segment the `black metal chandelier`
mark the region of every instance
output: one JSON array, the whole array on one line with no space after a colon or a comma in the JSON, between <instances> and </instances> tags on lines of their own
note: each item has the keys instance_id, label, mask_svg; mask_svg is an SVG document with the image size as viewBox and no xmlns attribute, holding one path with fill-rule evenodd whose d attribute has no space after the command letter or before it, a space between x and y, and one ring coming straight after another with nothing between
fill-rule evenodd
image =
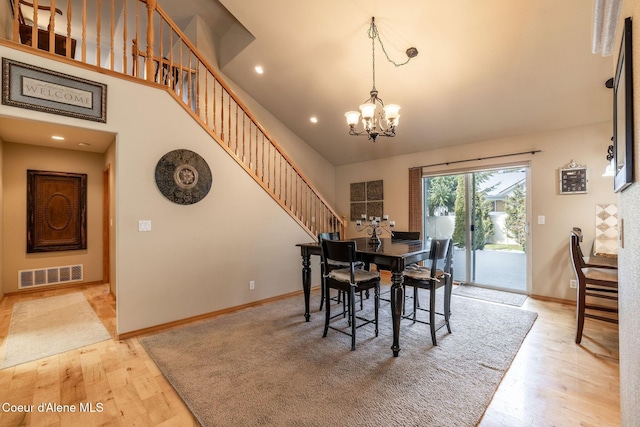
<instances>
[{"instance_id":1,"label":"black metal chandelier","mask_svg":"<svg viewBox=\"0 0 640 427\"><path fill-rule=\"evenodd\" d=\"M379 136L392 137L396 135L395 131L398 124L400 106L396 104L389 104L385 105L382 99L378 96L378 92L375 85L375 41L377 38L388 61L394 63L397 67L407 63L418 54L418 50L414 47L407 49L406 54L408 58L404 63L397 64L389 58L383 45L377 28L375 24L375 17L372 17L368 35L372 43L372 88L370 92L370 96L364 103L359 106L359 111L350 111L345 114L349 128L349 134L353 136L365 135L374 142ZM362 121L363 129L358 131L356 127L362 116ZM381 107L381 111L376 112L378 106Z\"/></svg>"}]
</instances>

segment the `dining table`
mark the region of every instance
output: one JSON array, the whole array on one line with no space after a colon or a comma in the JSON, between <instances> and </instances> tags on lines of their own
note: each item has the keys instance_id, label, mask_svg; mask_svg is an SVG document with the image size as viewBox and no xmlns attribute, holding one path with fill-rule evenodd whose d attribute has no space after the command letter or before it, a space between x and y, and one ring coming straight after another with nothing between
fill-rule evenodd
<instances>
[{"instance_id":1,"label":"dining table","mask_svg":"<svg viewBox=\"0 0 640 427\"><path fill-rule=\"evenodd\" d=\"M356 242L356 256L365 263L365 268L370 268L371 264L375 264L377 270L385 270L391 272L391 281L390 302L393 332L393 342L391 348L394 357L398 357L400 350L399 340L400 332L400 324L404 299L403 273L405 266L428 259L429 255L430 245L428 241L418 240L397 240L389 238L381 238L379 244L367 237L348 239ZM302 281L305 304L305 321L310 322L310 311L309 307L311 286L311 255L321 256L321 245L317 242L296 244L300 248L302 259Z\"/></svg>"}]
</instances>

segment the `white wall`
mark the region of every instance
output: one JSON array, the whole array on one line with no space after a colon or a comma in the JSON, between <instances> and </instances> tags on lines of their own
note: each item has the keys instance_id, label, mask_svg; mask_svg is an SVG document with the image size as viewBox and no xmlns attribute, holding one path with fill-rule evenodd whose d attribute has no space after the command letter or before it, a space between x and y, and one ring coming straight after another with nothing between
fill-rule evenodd
<instances>
[{"instance_id":1,"label":"white wall","mask_svg":"<svg viewBox=\"0 0 640 427\"><path fill-rule=\"evenodd\" d=\"M633 48L634 138L635 183L618 195L619 213L620 220L624 221L624 242L619 251L619 309L621 408L622 426L633 427L640 425L640 347L640 314L638 310L640 299L640 242L638 238L640 234L640 186L637 182L640 178L640 23L635 19L632 38ZM640 0L624 1L618 29L617 42L612 59L612 75L614 73L623 22L626 17L640 16Z\"/></svg>"},{"instance_id":2,"label":"white wall","mask_svg":"<svg viewBox=\"0 0 640 427\"><path fill-rule=\"evenodd\" d=\"M336 168L336 202L339 212L349 213L349 183L382 179L384 183L384 210L396 223L396 230L408 230L408 168L436 163L541 149L542 153L530 154L498 160L502 162L531 161L531 208L528 213L531 219L541 215L546 217L546 225L538 225L536 221L531 221L530 261L531 265L531 294L575 301L575 289L569 289L569 280L573 278L569 257L569 232L573 226L580 226L584 231L586 243L595 237L595 206L599 203L616 203L612 179L601 176L607 164L605 157L611 136L612 122L606 122L585 126L475 143L446 149L428 151L374 161L343 166ZM587 166L588 172L588 194L560 195L558 189L558 170L572 160ZM493 161L474 162L454 165L456 170L466 166L475 168L497 164ZM357 235L353 221L348 223L348 233L350 237ZM434 172L454 171L454 166L432 168Z\"/></svg>"},{"instance_id":3,"label":"white wall","mask_svg":"<svg viewBox=\"0 0 640 427\"><path fill-rule=\"evenodd\" d=\"M124 333L300 290L301 286L301 258L296 243L311 241L310 236L273 201L190 117L168 94L161 90L47 60L0 46L0 56L107 84L108 94L107 125L0 105L0 115L28 118L96 129L118 133L115 151L116 179L115 211L117 307L117 333ZM205 158L213 173L213 185L208 196L199 203L188 206L176 205L161 195L154 181L155 167L159 159L169 151L180 148L195 151ZM152 232L138 232L138 220L152 220ZM250 292L248 284L251 279L255 281L256 289ZM300 295L300 315L303 319L303 299Z\"/></svg>"}]
</instances>

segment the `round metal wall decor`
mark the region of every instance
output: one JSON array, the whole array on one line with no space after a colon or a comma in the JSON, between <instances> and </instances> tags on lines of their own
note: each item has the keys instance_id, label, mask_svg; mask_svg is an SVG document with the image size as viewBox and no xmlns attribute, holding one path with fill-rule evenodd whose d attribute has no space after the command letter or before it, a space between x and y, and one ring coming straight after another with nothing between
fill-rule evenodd
<instances>
[{"instance_id":1,"label":"round metal wall decor","mask_svg":"<svg viewBox=\"0 0 640 427\"><path fill-rule=\"evenodd\" d=\"M204 159L198 154L192 151L184 149L179 149L167 153L158 161L155 171L155 177L156 183L160 191L166 198L175 203L183 205L188 205L196 203L203 199L208 193L212 184L212 176L210 168Z\"/></svg>"}]
</instances>

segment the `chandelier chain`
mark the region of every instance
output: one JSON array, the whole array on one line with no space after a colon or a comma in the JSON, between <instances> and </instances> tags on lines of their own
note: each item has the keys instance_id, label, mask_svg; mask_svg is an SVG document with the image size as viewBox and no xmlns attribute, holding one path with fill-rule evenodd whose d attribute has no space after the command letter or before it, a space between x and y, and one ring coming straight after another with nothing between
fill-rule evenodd
<instances>
[{"instance_id":1,"label":"chandelier chain","mask_svg":"<svg viewBox=\"0 0 640 427\"><path fill-rule=\"evenodd\" d=\"M398 63L391 59L385 48L376 25L373 19L372 20L370 28L368 32L368 36L372 39L374 63L375 63L375 39L377 39L386 58L388 62L394 64L394 66L399 67L405 65L413 58L409 56L406 61L402 62L403 63ZM374 67L374 87L375 85L375 65Z\"/></svg>"}]
</instances>

